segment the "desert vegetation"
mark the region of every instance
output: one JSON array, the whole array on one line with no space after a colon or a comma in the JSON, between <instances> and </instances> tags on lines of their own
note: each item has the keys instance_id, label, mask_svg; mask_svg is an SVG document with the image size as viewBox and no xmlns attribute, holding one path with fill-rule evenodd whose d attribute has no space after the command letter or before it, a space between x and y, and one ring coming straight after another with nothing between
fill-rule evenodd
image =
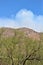
<instances>
[{"instance_id":1,"label":"desert vegetation","mask_svg":"<svg viewBox=\"0 0 43 65\"><path fill-rule=\"evenodd\" d=\"M38 33L32 30L29 30L24 28L24 29L22 28L22 29L11 29L10 28L8 29L6 28L6 29L5 28L2 28L0 29L0 65L36 65L37 64L37 65L43 65L43 33ZM30 32L30 31L32 31ZM32 35L32 34L34 34ZM28 33L27 33L28 32ZM30 35L31 35L31 36ZM31 37L32 36L32 37Z\"/></svg>"}]
</instances>

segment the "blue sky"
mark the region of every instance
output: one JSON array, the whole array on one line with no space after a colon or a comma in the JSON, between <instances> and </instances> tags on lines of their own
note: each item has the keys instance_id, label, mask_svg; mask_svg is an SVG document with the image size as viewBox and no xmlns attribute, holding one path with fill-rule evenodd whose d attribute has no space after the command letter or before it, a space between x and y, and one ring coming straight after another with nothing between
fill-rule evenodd
<instances>
[{"instance_id":1,"label":"blue sky","mask_svg":"<svg viewBox=\"0 0 43 65\"><path fill-rule=\"evenodd\" d=\"M34 29L34 30L43 32L43 28L42 30L43 24L43 0L0 0L0 27L11 27L15 28L22 27L26 27ZM24 23L24 21L25 21L25 22Z\"/></svg>"}]
</instances>

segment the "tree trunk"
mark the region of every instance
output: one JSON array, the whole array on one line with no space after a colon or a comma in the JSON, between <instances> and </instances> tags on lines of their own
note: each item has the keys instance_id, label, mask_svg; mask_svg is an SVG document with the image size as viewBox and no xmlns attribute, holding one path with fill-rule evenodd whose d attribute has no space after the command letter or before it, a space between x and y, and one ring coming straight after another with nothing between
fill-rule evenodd
<instances>
[{"instance_id":1,"label":"tree trunk","mask_svg":"<svg viewBox=\"0 0 43 65\"><path fill-rule=\"evenodd\" d=\"M12 57L11 56L12 65L14 65L14 62Z\"/></svg>"}]
</instances>

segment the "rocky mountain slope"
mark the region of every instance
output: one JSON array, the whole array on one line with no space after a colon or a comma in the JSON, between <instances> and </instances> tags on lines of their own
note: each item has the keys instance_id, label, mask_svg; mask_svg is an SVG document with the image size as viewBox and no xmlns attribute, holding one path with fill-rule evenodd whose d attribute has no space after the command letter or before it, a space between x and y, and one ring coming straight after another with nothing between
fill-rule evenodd
<instances>
[{"instance_id":1,"label":"rocky mountain slope","mask_svg":"<svg viewBox=\"0 0 43 65\"><path fill-rule=\"evenodd\" d=\"M0 28L0 35L3 37L11 37L16 36L14 35L18 32L22 32L23 33L25 37L31 38L35 40L40 40L40 34L37 32L31 29L27 28L21 28L17 29L5 28ZM19 34L18 33L18 35L19 35Z\"/></svg>"}]
</instances>

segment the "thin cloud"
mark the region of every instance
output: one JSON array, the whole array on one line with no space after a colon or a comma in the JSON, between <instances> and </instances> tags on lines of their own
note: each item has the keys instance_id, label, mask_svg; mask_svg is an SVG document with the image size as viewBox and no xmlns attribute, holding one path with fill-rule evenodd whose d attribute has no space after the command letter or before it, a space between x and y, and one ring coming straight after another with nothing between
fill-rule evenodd
<instances>
[{"instance_id":1,"label":"thin cloud","mask_svg":"<svg viewBox=\"0 0 43 65\"><path fill-rule=\"evenodd\" d=\"M16 14L15 18L11 19L7 18L7 19L0 18L0 27L9 27L13 28L26 27L30 28L36 31L41 32L39 31L43 32L43 15L35 15L32 11L24 9L22 9L17 13Z\"/></svg>"},{"instance_id":2,"label":"thin cloud","mask_svg":"<svg viewBox=\"0 0 43 65\"><path fill-rule=\"evenodd\" d=\"M1 18L0 21L0 27L9 27L14 28L18 27L18 25L15 20L7 18L6 19L4 18L5 19Z\"/></svg>"}]
</instances>

